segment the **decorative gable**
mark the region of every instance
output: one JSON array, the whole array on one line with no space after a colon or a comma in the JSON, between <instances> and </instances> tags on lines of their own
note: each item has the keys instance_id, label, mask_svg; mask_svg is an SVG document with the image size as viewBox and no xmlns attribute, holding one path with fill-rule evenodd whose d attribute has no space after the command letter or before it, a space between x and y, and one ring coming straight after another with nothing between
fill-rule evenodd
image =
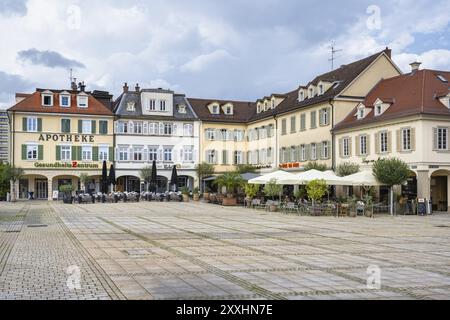
<instances>
[{"instance_id":1,"label":"decorative gable","mask_svg":"<svg viewBox=\"0 0 450 320\"><path fill-rule=\"evenodd\" d=\"M357 106L357 110L354 116L359 120L363 119L371 112L371 108L367 108L363 103L361 103Z\"/></svg>"},{"instance_id":2,"label":"decorative gable","mask_svg":"<svg viewBox=\"0 0 450 320\"><path fill-rule=\"evenodd\" d=\"M375 116L379 116L383 114L390 106L392 103L393 102L388 100L390 99L383 99L377 98L374 104L374 114Z\"/></svg>"}]
</instances>

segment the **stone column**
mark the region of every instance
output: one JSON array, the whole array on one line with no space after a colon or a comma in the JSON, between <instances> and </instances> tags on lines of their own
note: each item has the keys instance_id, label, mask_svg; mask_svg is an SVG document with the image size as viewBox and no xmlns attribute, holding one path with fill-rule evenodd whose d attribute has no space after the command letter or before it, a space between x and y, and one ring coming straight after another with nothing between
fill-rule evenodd
<instances>
[{"instance_id":1,"label":"stone column","mask_svg":"<svg viewBox=\"0 0 450 320\"><path fill-rule=\"evenodd\" d=\"M431 193L429 171L427 170L425 171L418 171L417 174L417 193L418 198L426 198L428 201L430 198L430 191Z\"/></svg>"},{"instance_id":2,"label":"stone column","mask_svg":"<svg viewBox=\"0 0 450 320\"><path fill-rule=\"evenodd\" d=\"M47 181L48 185L48 201L52 201L53 199L53 180L50 178L49 177Z\"/></svg>"}]
</instances>

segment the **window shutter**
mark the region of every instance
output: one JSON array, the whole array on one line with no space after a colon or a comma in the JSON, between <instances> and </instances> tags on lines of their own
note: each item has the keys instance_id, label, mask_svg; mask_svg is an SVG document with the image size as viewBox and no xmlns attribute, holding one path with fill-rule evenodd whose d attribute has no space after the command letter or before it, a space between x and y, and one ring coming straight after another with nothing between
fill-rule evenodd
<instances>
[{"instance_id":1,"label":"window shutter","mask_svg":"<svg viewBox=\"0 0 450 320\"><path fill-rule=\"evenodd\" d=\"M78 133L80 133L81 135L82 131L82 120L78 120Z\"/></svg>"},{"instance_id":2,"label":"window shutter","mask_svg":"<svg viewBox=\"0 0 450 320\"><path fill-rule=\"evenodd\" d=\"M42 118L38 118L37 121L37 130L38 132L42 132Z\"/></svg>"},{"instance_id":3,"label":"window shutter","mask_svg":"<svg viewBox=\"0 0 450 320\"><path fill-rule=\"evenodd\" d=\"M99 161L99 150L98 146L94 146L92 149L92 160L95 161Z\"/></svg>"},{"instance_id":4,"label":"window shutter","mask_svg":"<svg viewBox=\"0 0 450 320\"><path fill-rule=\"evenodd\" d=\"M118 131L118 122L114 122L114 131L117 135Z\"/></svg>"},{"instance_id":5,"label":"window shutter","mask_svg":"<svg viewBox=\"0 0 450 320\"><path fill-rule=\"evenodd\" d=\"M94 120L92 120L92 125L91 130L92 128L91 132L92 134L96 134L96 121Z\"/></svg>"},{"instance_id":6,"label":"window shutter","mask_svg":"<svg viewBox=\"0 0 450 320\"><path fill-rule=\"evenodd\" d=\"M438 148L438 130L437 128L433 128L433 150L437 150Z\"/></svg>"},{"instance_id":7,"label":"window shutter","mask_svg":"<svg viewBox=\"0 0 450 320\"><path fill-rule=\"evenodd\" d=\"M329 125L330 124L331 116L331 108L329 107L325 110L327 110L327 116L328 114L327 120L325 124L325 125Z\"/></svg>"},{"instance_id":8,"label":"window shutter","mask_svg":"<svg viewBox=\"0 0 450 320\"><path fill-rule=\"evenodd\" d=\"M390 131L388 131L388 153L391 153L392 151L392 132Z\"/></svg>"},{"instance_id":9,"label":"window shutter","mask_svg":"<svg viewBox=\"0 0 450 320\"><path fill-rule=\"evenodd\" d=\"M397 148L397 152L401 152L403 148L402 147L402 130L397 130L396 133L396 140Z\"/></svg>"},{"instance_id":10,"label":"window shutter","mask_svg":"<svg viewBox=\"0 0 450 320\"><path fill-rule=\"evenodd\" d=\"M22 151L22 160L26 160L27 158L27 145L23 144L21 149Z\"/></svg>"},{"instance_id":11,"label":"window shutter","mask_svg":"<svg viewBox=\"0 0 450 320\"><path fill-rule=\"evenodd\" d=\"M332 150L332 145L331 141L328 141L327 146L328 144L328 154L326 158L326 159L330 159L332 155L332 152L334 152L334 150Z\"/></svg>"},{"instance_id":12,"label":"window shutter","mask_svg":"<svg viewBox=\"0 0 450 320\"><path fill-rule=\"evenodd\" d=\"M318 143L317 146L317 159L323 159L323 143Z\"/></svg>"},{"instance_id":13,"label":"window shutter","mask_svg":"<svg viewBox=\"0 0 450 320\"><path fill-rule=\"evenodd\" d=\"M71 154L72 160L77 160L77 148L76 146L72 146L71 149Z\"/></svg>"},{"instance_id":14,"label":"window shutter","mask_svg":"<svg viewBox=\"0 0 450 320\"><path fill-rule=\"evenodd\" d=\"M25 117L22 118L23 131L27 132L25 131L29 130L27 128L27 118Z\"/></svg>"},{"instance_id":15,"label":"window shutter","mask_svg":"<svg viewBox=\"0 0 450 320\"><path fill-rule=\"evenodd\" d=\"M109 147L109 161L112 162L114 161L114 147Z\"/></svg>"},{"instance_id":16,"label":"window shutter","mask_svg":"<svg viewBox=\"0 0 450 320\"><path fill-rule=\"evenodd\" d=\"M410 134L411 144L411 151L415 151L416 143L415 138L416 140L415 129L416 128L411 128Z\"/></svg>"},{"instance_id":17,"label":"window shutter","mask_svg":"<svg viewBox=\"0 0 450 320\"><path fill-rule=\"evenodd\" d=\"M81 146L77 146L77 160L82 160L82 148Z\"/></svg>"},{"instance_id":18,"label":"window shutter","mask_svg":"<svg viewBox=\"0 0 450 320\"><path fill-rule=\"evenodd\" d=\"M43 145L38 145L38 160L43 160L44 149Z\"/></svg>"},{"instance_id":19,"label":"window shutter","mask_svg":"<svg viewBox=\"0 0 450 320\"><path fill-rule=\"evenodd\" d=\"M446 141L446 150L449 150L450 148L449 143L450 145L449 141L450 133L450 127L447 127L446 130L446 136L447 134Z\"/></svg>"},{"instance_id":20,"label":"window shutter","mask_svg":"<svg viewBox=\"0 0 450 320\"><path fill-rule=\"evenodd\" d=\"M356 138L355 136L355 153L356 151L355 155L357 156L361 156L361 136L357 136Z\"/></svg>"},{"instance_id":21,"label":"window shutter","mask_svg":"<svg viewBox=\"0 0 450 320\"><path fill-rule=\"evenodd\" d=\"M61 146L56 146L56 160L59 161L61 160Z\"/></svg>"},{"instance_id":22,"label":"window shutter","mask_svg":"<svg viewBox=\"0 0 450 320\"><path fill-rule=\"evenodd\" d=\"M307 161L311 160L311 156L310 149L311 149L309 144L307 145L305 145L305 155L306 153L305 161Z\"/></svg>"},{"instance_id":23,"label":"window shutter","mask_svg":"<svg viewBox=\"0 0 450 320\"><path fill-rule=\"evenodd\" d=\"M319 125L322 126L324 125L324 111L325 110L321 109L319 111Z\"/></svg>"},{"instance_id":24,"label":"window shutter","mask_svg":"<svg viewBox=\"0 0 450 320\"><path fill-rule=\"evenodd\" d=\"M375 135L375 152L376 154L380 154L380 132L377 132Z\"/></svg>"},{"instance_id":25,"label":"window shutter","mask_svg":"<svg viewBox=\"0 0 450 320\"><path fill-rule=\"evenodd\" d=\"M366 146L367 144L366 148L367 152L366 155L370 155L371 151L370 146L370 135L367 135L366 138Z\"/></svg>"},{"instance_id":26,"label":"window shutter","mask_svg":"<svg viewBox=\"0 0 450 320\"><path fill-rule=\"evenodd\" d=\"M143 134L146 135L148 134L148 122L144 122L143 125Z\"/></svg>"},{"instance_id":27,"label":"window shutter","mask_svg":"<svg viewBox=\"0 0 450 320\"><path fill-rule=\"evenodd\" d=\"M343 158L343 139L341 139L343 138L339 139L339 157L342 158Z\"/></svg>"}]
</instances>

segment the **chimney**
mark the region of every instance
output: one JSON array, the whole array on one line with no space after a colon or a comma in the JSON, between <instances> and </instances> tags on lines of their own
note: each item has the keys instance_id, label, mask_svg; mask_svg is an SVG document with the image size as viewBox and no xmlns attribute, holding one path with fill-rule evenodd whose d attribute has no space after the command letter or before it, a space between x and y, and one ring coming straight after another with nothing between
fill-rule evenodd
<instances>
[{"instance_id":1,"label":"chimney","mask_svg":"<svg viewBox=\"0 0 450 320\"><path fill-rule=\"evenodd\" d=\"M392 50L390 48L386 47L385 52L386 54L389 58L393 58L391 57L392 53Z\"/></svg>"},{"instance_id":2,"label":"chimney","mask_svg":"<svg viewBox=\"0 0 450 320\"><path fill-rule=\"evenodd\" d=\"M73 91L77 91L78 87L77 88L76 78L74 78L71 83L71 90Z\"/></svg>"},{"instance_id":3,"label":"chimney","mask_svg":"<svg viewBox=\"0 0 450 320\"><path fill-rule=\"evenodd\" d=\"M414 73L419 70L421 63L422 62L416 62L418 61L414 62L410 64L411 68L411 73Z\"/></svg>"},{"instance_id":4,"label":"chimney","mask_svg":"<svg viewBox=\"0 0 450 320\"><path fill-rule=\"evenodd\" d=\"M79 83L78 86L80 91L83 92L85 91L86 85L85 86L84 81L83 81Z\"/></svg>"},{"instance_id":5,"label":"chimney","mask_svg":"<svg viewBox=\"0 0 450 320\"><path fill-rule=\"evenodd\" d=\"M135 91L138 93L140 92L140 88L138 83L136 83Z\"/></svg>"},{"instance_id":6,"label":"chimney","mask_svg":"<svg viewBox=\"0 0 450 320\"><path fill-rule=\"evenodd\" d=\"M128 93L129 88L126 82L125 81L123 88L123 93Z\"/></svg>"}]
</instances>

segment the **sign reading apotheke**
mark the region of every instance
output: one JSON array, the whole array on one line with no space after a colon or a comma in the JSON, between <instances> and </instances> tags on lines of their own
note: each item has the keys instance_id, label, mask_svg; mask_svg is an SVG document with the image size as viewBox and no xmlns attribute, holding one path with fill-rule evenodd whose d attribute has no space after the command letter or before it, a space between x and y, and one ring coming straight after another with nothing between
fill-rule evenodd
<instances>
[{"instance_id":1,"label":"sign reading apotheke","mask_svg":"<svg viewBox=\"0 0 450 320\"><path fill-rule=\"evenodd\" d=\"M78 169L99 169L99 165L97 164L86 164L80 163L77 161L71 161L73 162L61 163L57 162L53 163L45 163L35 162L34 165L37 168L58 168L65 169L63 168Z\"/></svg>"},{"instance_id":2,"label":"sign reading apotheke","mask_svg":"<svg viewBox=\"0 0 450 320\"><path fill-rule=\"evenodd\" d=\"M94 136L92 135L68 134L40 134L39 141L52 141L59 142L57 141L66 142L85 142L94 143Z\"/></svg>"}]
</instances>

